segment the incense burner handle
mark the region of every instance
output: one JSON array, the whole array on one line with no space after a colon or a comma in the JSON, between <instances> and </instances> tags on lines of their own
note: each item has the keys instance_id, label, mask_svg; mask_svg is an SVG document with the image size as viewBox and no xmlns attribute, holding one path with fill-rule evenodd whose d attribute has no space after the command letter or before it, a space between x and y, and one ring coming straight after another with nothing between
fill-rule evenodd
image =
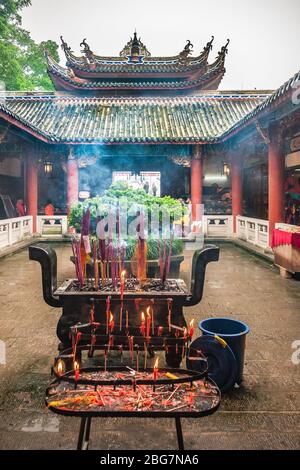
<instances>
[{"instance_id":1,"label":"incense burner handle","mask_svg":"<svg viewBox=\"0 0 300 470\"><path fill-rule=\"evenodd\" d=\"M212 245L206 245L203 249L195 251L193 258L192 264L191 283L191 293L186 299L184 306L193 306L197 304L201 301L203 294L204 285L205 277L206 265L210 262L219 260L219 247Z\"/></svg>"},{"instance_id":2,"label":"incense burner handle","mask_svg":"<svg viewBox=\"0 0 300 470\"><path fill-rule=\"evenodd\" d=\"M37 243L39 244L29 246L29 259L37 261L40 263L42 272L42 281L43 295L45 302L49 305L53 307L62 307L62 304L58 297L55 297L53 294L57 287L57 259L56 252L49 245L42 243Z\"/></svg>"}]
</instances>

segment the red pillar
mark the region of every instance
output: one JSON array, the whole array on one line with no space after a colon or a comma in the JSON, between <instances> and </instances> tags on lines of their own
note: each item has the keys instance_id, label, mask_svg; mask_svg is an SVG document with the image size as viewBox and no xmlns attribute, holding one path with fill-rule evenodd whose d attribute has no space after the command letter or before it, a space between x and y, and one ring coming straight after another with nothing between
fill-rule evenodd
<instances>
[{"instance_id":1,"label":"red pillar","mask_svg":"<svg viewBox=\"0 0 300 470\"><path fill-rule=\"evenodd\" d=\"M268 208L269 230L269 244L271 244L272 236L272 231L275 227L275 223L282 222L284 221L284 159L281 153L281 141L278 128L274 128L270 130L270 139L268 151Z\"/></svg>"},{"instance_id":2,"label":"red pillar","mask_svg":"<svg viewBox=\"0 0 300 470\"><path fill-rule=\"evenodd\" d=\"M74 203L78 202L78 164L76 159L71 151L70 152L68 157L67 166L67 205L68 215L69 213L71 208Z\"/></svg>"},{"instance_id":3,"label":"red pillar","mask_svg":"<svg viewBox=\"0 0 300 470\"><path fill-rule=\"evenodd\" d=\"M33 233L36 233L37 224L36 223L36 219L38 211L38 169L37 160L33 157L29 156L27 162L27 170L26 174L27 178L27 213L33 217L33 225L32 227Z\"/></svg>"},{"instance_id":4,"label":"red pillar","mask_svg":"<svg viewBox=\"0 0 300 470\"><path fill-rule=\"evenodd\" d=\"M241 156L237 154L233 154L231 158L231 180L232 202L233 228L234 233L236 233L236 217L243 214L243 199L242 176L242 167Z\"/></svg>"},{"instance_id":5,"label":"red pillar","mask_svg":"<svg viewBox=\"0 0 300 470\"><path fill-rule=\"evenodd\" d=\"M200 206L202 203L202 169L201 148L199 145L196 145L194 149L193 156L191 162L191 192L192 214L192 221L200 220L201 216L201 211Z\"/></svg>"}]
</instances>

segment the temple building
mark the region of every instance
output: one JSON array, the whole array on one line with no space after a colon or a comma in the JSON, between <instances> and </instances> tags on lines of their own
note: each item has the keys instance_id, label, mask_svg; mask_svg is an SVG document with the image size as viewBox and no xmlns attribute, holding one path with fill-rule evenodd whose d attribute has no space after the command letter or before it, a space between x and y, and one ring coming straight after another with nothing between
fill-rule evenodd
<instances>
[{"instance_id":1,"label":"temple building","mask_svg":"<svg viewBox=\"0 0 300 470\"><path fill-rule=\"evenodd\" d=\"M218 89L225 73L225 62L229 44L229 39L217 54L212 56L213 36L200 53L193 52L194 46L189 40L179 54L168 57L153 57L135 32L118 56L111 57L99 56L93 52L85 39L80 43L81 55L76 56L62 37L62 46L66 59L66 68L60 65L46 53L48 72L57 92L51 93L36 92L22 94L8 93L0 100L0 178L1 194L12 199L25 198L28 214L33 215L33 230L37 231L36 216L42 212L46 199L51 199L60 213L66 213L79 198L100 194L114 181L121 179L141 184L146 181L150 192L192 200L193 218L197 220L196 205L203 203L205 215L232 215L232 231L236 234L238 217L245 216L249 219L267 221L269 235L277 222L300 223L300 98L297 90L300 86L300 71L277 90L224 91Z\"/></svg>"}]
</instances>

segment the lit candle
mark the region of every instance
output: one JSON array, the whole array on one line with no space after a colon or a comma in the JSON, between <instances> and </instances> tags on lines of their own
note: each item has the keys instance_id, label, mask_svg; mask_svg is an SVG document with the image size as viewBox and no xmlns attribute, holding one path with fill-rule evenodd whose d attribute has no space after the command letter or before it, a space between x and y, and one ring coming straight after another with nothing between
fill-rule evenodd
<instances>
[{"instance_id":1,"label":"lit candle","mask_svg":"<svg viewBox=\"0 0 300 470\"><path fill-rule=\"evenodd\" d=\"M155 382L157 378L158 368L159 358L157 357L154 365L153 374L153 379Z\"/></svg>"},{"instance_id":2,"label":"lit candle","mask_svg":"<svg viewBox=\"0 0 300 470\"><path fill-rule=\"evenodd\" d=\"M125 282L125 278L126 272L124 269L121 273L120 280L120 285L121 297L121 301L123 301L124 294Z\"/></svg>"},{"instance_id":3,"label":"lit candle","mask_svg":"<svg viewBox=\"0 0 300 470\"><path fill-rule=\"evenodd\" d=\"M60 359L57 364L57 373L58 375L62 375L64 368L64 362Z\"/></svg>"},{"instance_id":4,"label":"lit candle","mask_svg":"<svg viewBox=\"0 0 300 470\"><path fill-rule=\"evenodd\" d=\"M79 362L75 360L74 363L75 379L75 381L78 381L79 377L80 368L79 367Z\"/></svg>"},{"instance_id":5,"label":"lit candle","mask_svg":"<svg viewBox=\"0 0 300 470\"><path fill-rule=\"evenodd\" d=\"M141 319L140 332L142 336L145 336L145 317L144 312L141 312Z\"/></svg>"},{"instance_id":6,"label":"lit candle","mask_svg":"<svg viewBox=\"0 0 300 470\"><path fill-rule=\"evenodd\" d=\"M183 329L183 337L185 341L187 338L187 329L185 326Z\"/></svg>"},{"instance_id":7,"label":"lit candle","mask_svg":"<svg viewBox=\"0 0 300 470\"><path fill-rule=\"evenodd\" d=\"M147 308L147 316L146 331L146 337L149 338L150 338L150 332L151 318L150 314Z\"/></svg>"},{"instance_id":8,"label":"lit candle","mask_svg":"<svg viewBox=\"0 0 300 470\"><path fill-rule=\"evenodd\" d=\"M110 311L109 324L109 330L112 335L114 328L114 318L112 313Z\"/></svg>"},{"instance_id":9,"label":"lit candle","mask_svg":"<svg viewBox=\"0 0 300 470\"><path fill-rule=\"evenodd\" d=\"M190 340L192 340L194 332L194 320L193 318L190 322L189 327L189 334Z\"/></svg>"}]
</instances>

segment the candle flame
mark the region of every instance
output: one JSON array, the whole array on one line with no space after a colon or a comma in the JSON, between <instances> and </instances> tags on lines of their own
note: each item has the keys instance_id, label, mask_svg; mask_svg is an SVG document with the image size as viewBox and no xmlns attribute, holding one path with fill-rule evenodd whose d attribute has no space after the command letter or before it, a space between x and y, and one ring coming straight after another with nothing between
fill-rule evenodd
<instances>
[{"instance_id":1,"label":"candle flame","mask_svg":"<svg viewBox=\"0 0 300 470\"><path fill-rule=\"evenodd\" d=\"M188 336L187 335L187 329L185 326L183 330L184 337Z\"/></svg>"},{"instance_id":2,"label":"candle flame","mask_svg":"<svg viewBox=\"0 0 300 470\"><path fill-rule=\"evenodd\" d=\"M59 375L62 374L63 370L63 361L61 360L59 360L57 364L57 372Z\"/></svg>"},{"instance_id":3,"label":"candle flame","mask_svg":"<svg viewBox=\"0 0 300 470\"><path fill-rule=\"evenodd\" d=\"M189 327L190 325L190 328L194 326L194 320L193 318L190 322Z\"/></svg>"},{"instance_id":4,"label":"candle flame","mask_svg":"<svg viewBox=\"0 0 300 470\"><path fill-rule=\"evenodd\" d=\"M111 311L110 314L109 322L112 323L114 318L113 319L113 315Z\"/></svg>"},{"instance_id":5,"label":"candle flame","mask_svg":"<svg viewBox=\"0 0 300 470\"><path fill-rule=\"evenodd\" d=\"M145 320L145 316L143 310L141 313L141 321L144 322Z\"/></svg>"},{"instance_id":6,"label":"candle flame","mask_svg":"<svg viewBox=\"0 0 300 470\"><path fill-rule=\"evenodd\" d=\"M154 369L158 369L159 359L159 357L157 357L155 362L154 365Z\"/></svg>"},{"instance_id":7,"label":"candle flame","mask_svg":"<svg viewBox=\"0 0 300 470\"><path fill-rule=\"evenodd\" d=\"M123 270L121 273L121 278L124 279L126 274L126 270Z\"/></svg>"},{"instance_id":8,"label":"candle flame","mask_svg":"<svg viewBox=\"0 0 300 470\"><path fill-rule=\"evenodd\" d=\"M75 360L73 365L74 367L74 371L79 371L79 362Z\"/></svg>"},{"instance_id":9,"label":"candle flame","mask_svg":"<svg viewBox=\"0 0 300 470\"><path fill-rule=\"evenodd\" d=\"M150 316L150 306L148 306L146 311L148 316L149 314Z\"/></svg>"}]
</instances>

